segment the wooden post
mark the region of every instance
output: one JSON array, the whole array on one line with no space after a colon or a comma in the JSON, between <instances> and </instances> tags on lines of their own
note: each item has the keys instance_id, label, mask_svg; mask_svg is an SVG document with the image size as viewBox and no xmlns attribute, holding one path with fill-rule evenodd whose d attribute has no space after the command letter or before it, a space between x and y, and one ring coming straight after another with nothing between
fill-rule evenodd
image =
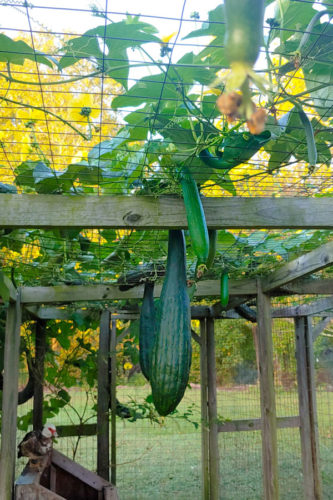
<instances>
[{"instance_id":1,"label":"wooden post","mask_svg":"<svg viewBox=\"0 0 333 500\"><path fill-rule=\"evenodd\" d=\"M18 393L19 359L20 347L20 335L21 317L22 313L20 299L20 292L17 292L16 303L10 303L8 307L6 323L4 358L3 396L2 407L2 423L1 434L2 438L1 447L0 472L0 500L11 500L15 470L16 448L16 439L17 417Z\"/></svg>"},{"instance_id":2,"label":"wooden post","mask_svg":"<svg viewBox=\"0 0 333 500\"><path fill-rule=\"evenodd\" d=\"M321 479L319 465L319 449L315 386L314 373L314 360L312 344L312 331L310 318L306 317L295 318L296 350L297 371L300 423L300 432L302 456L303 475L304 487L304 498L307 500L318 500L322 499Z\"/></svg>"},{"instance_id":3,"label":"wooden post","mask_svg":"<svg viewBox=\"0 0 333 500\"><path fill-rule=\"evenodd\" d=\"M97 474L108 481L109 479L109 465L110 461L109 456L109 407L110 395L109 380L108 365L110 338L110 312L106 310L101 313L98 359L98 372L97 376L98 382L97 419Z\"/></svg>"},{"instance_id":4,"label":"wooden post","mask_svg":"<svg viewBox=\"0 0 333 500\"><path fill-rule=\"evenodd\" d=\"M214 325L214 319L210 318L206 318L207 332L207 364L208 386L208 410L209 432L209 456L210 478L210 500L219 500L219 459L218 436L217 406L216 395L216 373L215 350Z\"/></svg>"},{"instance_id":5,"label":"wooden post","mask_svg":"<svg viewBox=\"0 0 333 500\"><path fill-rule=\"evenodd\" d=\"M43 423L43 393L44 371L44 364L46 344L46 321L37 318L35 333L36 337L35 342L35 351L34 374L34 385L33 408L33 429L38 430L42 429Z\"/></svg>"},{"instance_id":6,"label":"wooden post","mask_svg":"<svg viewBox=\"0 0 333 500\"><path fill-rule=\"evenodd\" d=\"M205 500L209 499L210 494L209 473L209 433L208 410L208 384L207 361L207 341L206 320L201 318L200 323L200 375L201 397L201 449L202 481L202 499Z\"/></svg>"},{"instance_id":7,"label":"wooden post","mask_svg":"<svg viewBox=\"0 0 333 500\"><path fill-rule=\"evenodd\" d=\"M262 428L262 448L263 476L264 496L265 500L277 500L279 497L278 472L277 438L276 412L274 382L273 361L273 351L270 298L262 290L261 282L258 280L257 312L258 332L259 364L260 389Z\"/></svg>"},{"instance_id":8,"label":"wooden post","mask_svg":"<svg viewBox=\"0 0 333 500\"><path fill-rule=\"evenodd\" d=\"M116 398L116 369L117 365L116 354L116 347L117 343L116 332L116 322L114 319L111 323L112 326L111 331L110 347L111 367L110 399L111 405L111 483L116 486L116 407L117 403Z\"/></svg>"}]
</instances>

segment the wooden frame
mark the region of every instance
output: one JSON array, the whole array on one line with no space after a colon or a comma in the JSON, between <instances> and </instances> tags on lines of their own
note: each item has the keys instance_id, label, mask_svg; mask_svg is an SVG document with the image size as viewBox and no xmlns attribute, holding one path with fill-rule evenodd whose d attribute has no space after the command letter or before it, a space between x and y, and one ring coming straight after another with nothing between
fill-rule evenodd
<instances>
[{"instance_id":1,"label":"wooden frame","mask_svg":"<svg viewBox=\"0 0 333 500\"><path fill-rule=\"evenodd\" d=\"M316 395L314 374L313 337L310 321L308 317L295 318L296 351L297 371L300 423L300 432L302 456L304 492L304 498L307 500L320 500L322 496L321 477L319 459L319 445L317 415L316 404Z\"/></svg>"},{"instance_id":2,"label":"wooden frame","mask_svg":"<svg viewBox=\"0 0 333 500\"><path fill-rule=\"evenodd\" d=\"M161 196L157 198L149 196L78 196L32 195L2 194L0 198L0 228L112 228L125 229L130 227L136 229L162 229L187 228L187 220L183 200L175 196ZM264 198L227 197L223 198L206 198L202 200L208 227L212 229L251 229L260 228L275 229L333 229L333 202L331 198Z\"/></svg>"}]
</instances>

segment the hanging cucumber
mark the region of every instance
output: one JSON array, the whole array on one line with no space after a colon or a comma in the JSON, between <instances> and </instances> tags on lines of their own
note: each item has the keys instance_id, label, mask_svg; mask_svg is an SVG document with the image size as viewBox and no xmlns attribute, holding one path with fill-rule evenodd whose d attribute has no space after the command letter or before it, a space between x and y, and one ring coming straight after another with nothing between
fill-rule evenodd
<instances>
[{"instance_id":1,"label":"hanging cucumber","mask_svg":"<svg viewBox=\"0 0 333 500\"><path fill-rule=\"evenodd\" d=\"M168 255L166 273L160 299L155 341L152 353L150 374L153 402L160 415L165 416L172 412L181 400L185 391L188 382L191 359L191 336L190 313L190 304L187 290L185 244L183 231L177 230L170 230L169 234Z\"/></svg>"},{"instance_id":2,"label":"hanging cucumber","mask_svg":"<svg viewBox=\"0 0 333 500\"><path fill-rule=\"evenodd\" d=\"M181 185L184 201L187 217L189 231L192 243L193 250L198 259L198 264L205 264L209 253L209 240L207 226L204 212L199 192L196 184L191 174L187 168L183 167L180 178Z\"/></svg>"},{"instance_id":3,"label":"hanging cucumber","mask_svg":"<svg viewBox=\"0 0 333 500\"><path fill-rule=\"evenodd\" d=\"M220 301L222 306L225 307L228 305L229 299L229 280L228 273L227 273L223 271L221 275L220 285L221 289L220 290Z\"/></svg>"},{"instance_id":4,"label":"hanging cucumber","mask_svg":"<svg viewBox=\"0 0 333 500\"><path fill-rule=\"evenodd\" d=\"M144 293L140 316L139 339L139 359L141 370L146 379L150 380L150 374L151 356L156 334L155 313L155 308L153 295L154 289L154 283L146 281L144 288Z\"/></svg>"},{"instance_id":5,"label":"hanging cucumber","mask_svg":"<svg viewBox=\"0 0 333 500\"><path fill-rule=\"evenodd\" d=\"M265 92L265 80L254 72L253 66L259 56L260 48L263 44L263 26L265 7L265 0L224 0L224 8L226 28L224 43L224 52L230 64L231 71L227 78L226 84L227 98L234 96L234 91L240 91L241 97L241 101L237 107L230 115L231 122L238 115L245 116L249 121L255 112L255 107L251 99L251 93L249 83L250 79L260 88ZM222 101L220 106L224 106ZM264 130L261 128L257 130Z\"/></svg>"},{"instance_id":6,"label":"hanging cucumber","mask_svg":"<svg viewBox=\"0 0 333 500\"><path fill-rule=\"evenodd\" d=\"M211 268L214 262L216 251L217 241L217 237L218 233L217 230L208 230L209 240L209 252L206 264L207 269Z\"/></svg>"}]
</instances>

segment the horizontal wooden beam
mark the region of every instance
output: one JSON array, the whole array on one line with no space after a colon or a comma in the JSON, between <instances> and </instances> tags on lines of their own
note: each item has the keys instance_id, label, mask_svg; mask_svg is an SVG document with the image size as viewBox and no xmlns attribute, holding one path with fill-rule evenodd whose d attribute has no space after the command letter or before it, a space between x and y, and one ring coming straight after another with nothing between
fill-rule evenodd
<instances>
[{"instance_id":1,"label":"horizontal wooden beam","mask_svg":"<svg viewBox=\"0 0 333 500\"><path fill-rule=\"evenodd\" d=\"M329 266L333 263L333 240L310 252L303 255L298 258L287 263L278 269L274 271L268 276L262 280L263 291L267 293L292 281Z\"/></svg>"},{"instance_id":2,"label":"horizontal wooden beam","mask_svg":"<svg viewBox=\"0 0 333 500\"><path fill-rule=\"evenodd\" d=\"M333 309L333 297L332 296L324 298L306 304L302 304L297 306L291 306L279 308L272 311L272 317L277 318L297 317L317 315L326 311Z\"/></svg>"},{"instance_id":3,"label":"horizontal wooden beam","mask_svg":"<svg viewBox=\"0 0 333 500\"><path fill-rule=\"evenodd\" d=\"M227 432L250 431L262 430L262 419L258 418L259 419L254 419L244 420L246 419L238 420L234 420L225 422L218 425L218 432ZM277 417L277 428L292 428L299 427L300 421L299 416L291 416L287 417Z\"/></svg>"},{"instance_id":4,"label":"horizontal wooden beam","mask_svg":"<svg viewBox=\"0 0 333 500\"><path fill-rule=\"evenodd\" d=\"M97 435L97 426L96 422L91 424L74 425L57 425L57 433L59 437L59 438L77 436L90 436Z\"/></svg>"},{"instance_id":5,"label":"horizontal wooden beam","mask_svg":"<svg viewBox=\"0 0 333 500\"><path fill-rule=\"evenodd\" d=\"M109 284L111 285L61 285L45 287L22 287L22 303L27 304L37 304L42 303L46 304L55 303L67 303L85 301L103 301L129 299L141 299L143 296L144 284L125 291L120 291L117 285ZM229 294L238 296L249 295L255 295L256 291L256 280L246 280L230 281ZM220 292L220 285L218 280L205 280L198 283L197 289L195 295L197 297L219 296ZM159 298L161 291L162 284L157 284L154 288L154 296Z\"/></svg>"},{"instance_id":6,"label":"horizontal wooden beam","mask_svg":"<svg viewBox=\"0 0 333 500\"><path fill-rule=\"evenodd\" d=\"M162 196L158 198L147 196L77 196L0 194L0 228L113 228L158 229L187 228L187 221L183 200L175 196ZM323 229L333 229L333 198L257 198L227 197L225 198L204 198L203 201L208 227L212 229L238 228Z\"/></svg>"}]
</instances>

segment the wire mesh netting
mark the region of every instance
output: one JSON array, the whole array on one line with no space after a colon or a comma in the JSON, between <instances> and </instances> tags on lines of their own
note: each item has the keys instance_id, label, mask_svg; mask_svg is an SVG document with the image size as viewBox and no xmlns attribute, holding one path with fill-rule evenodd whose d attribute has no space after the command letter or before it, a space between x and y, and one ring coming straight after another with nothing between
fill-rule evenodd
<instances>
[{"instance_id":1,"label":"wire mesh netting","mask_svg":"<svg viewBox=\"0 0 333 500\"><path fill-rule=\"evenodd\" d=\"M229 125L226 118L216 107L216 98L223 92L229 65L224 50L225 21L222 6L211 0L203 5L197 1L173 2L171 6L126 0L118 11L107 1L92 6L89 2L41 2L1 1L1 69L0 193L90 195L180 195L179 170L186 164L205 196L329 196L331 188L331 115L330 56L332 34L330 4L296 1L282 14L272 1L267 3L264 19L265 44L261 49L255 70L270 83L265 91L253 84L251 88L253 102L270 113L265 130L271 139L267 144L256 142L259 135L251 135L242 121ZM67 231L5 230L0 236L0 257L3 268L17 268L16 281L50 283L88 281L112 281L127 270L145 263L156 262L158 256L165 254L165 235L161 232ZM304 232L300 234L290 231L278 235L270 232L223 233L218 251L222 265L229 265L231 273L260 273L300 252L312 249L331 237L327 232ZM317 147L317 166L310 165L308 155L309 143L296 110L298 105L303 106L310 120ZM218 160L229 158L227 165L211 168L202 159L202 152ZM247 270L233 252L232 243L247 250ZM190 260L194 258L190 242L187 249Z\"/></svg>"}]
</instances>

